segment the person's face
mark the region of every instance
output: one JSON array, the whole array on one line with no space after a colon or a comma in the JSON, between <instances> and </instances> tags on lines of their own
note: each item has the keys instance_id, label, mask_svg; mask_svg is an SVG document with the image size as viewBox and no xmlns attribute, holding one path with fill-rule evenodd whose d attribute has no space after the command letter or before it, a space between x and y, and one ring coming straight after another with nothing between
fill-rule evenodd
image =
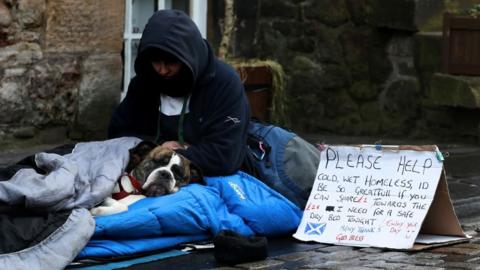
<instances>
[{"instance_id":1,"label":"person's face","mask_svg":"<svg viewBox=\"0 0 480 270\"><path fill-rule=\"evenodd\" d=\"M180 71L182 67L182 63L181 62L177 60L172 60L156 59L151 62L152 66L156 73L163 77L165 79L171 79L177 75Z\"/></svg>"}]
</instances>

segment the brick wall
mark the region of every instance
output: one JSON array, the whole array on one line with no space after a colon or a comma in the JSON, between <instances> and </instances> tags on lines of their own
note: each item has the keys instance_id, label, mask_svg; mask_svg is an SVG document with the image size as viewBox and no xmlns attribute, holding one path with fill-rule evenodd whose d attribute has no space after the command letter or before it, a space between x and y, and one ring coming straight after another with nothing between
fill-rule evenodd
<instances>
[{"instance_id":1,"label":"brick wall","mask_svg":"<svg viewBox=\"0 0 480 270\"><path fill-rule=\"evenodd\" d=\"M67 138L82 139L104 137L107 124L112 110L119 100L121 88L122 63L121 56L124 19L124 1L104 0L100 1L90 0L83 1L71 0L48 1L44 0L0 0L0 115L0 138L3 142L30 139L38 143L59 140Z\"/></svg>"}]
</instances>

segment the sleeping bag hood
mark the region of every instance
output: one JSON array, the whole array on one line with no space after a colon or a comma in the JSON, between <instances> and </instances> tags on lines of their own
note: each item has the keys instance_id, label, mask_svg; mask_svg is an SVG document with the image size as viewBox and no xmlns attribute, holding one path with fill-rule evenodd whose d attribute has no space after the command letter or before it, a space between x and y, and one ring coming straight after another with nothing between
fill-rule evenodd
<instances>
[{"instance_id":1,"label":"sleeping bag hood","mask_svg":"<svg viewBox=\"0 0 480 270\"><path fill-rule=\"evenodd\" d=\"M188 72L190 87L206 82L213 78L215 74L214 55L212 50L207 41L203 39L200 32L194 22L184 12L177 10L159 10L149 20L143 32L140 42L134 68L137 75L145 79L150 79L157 76L151 65L151 53L160 50L177 58L183 63Z\"/></svg>"}]
</instances>

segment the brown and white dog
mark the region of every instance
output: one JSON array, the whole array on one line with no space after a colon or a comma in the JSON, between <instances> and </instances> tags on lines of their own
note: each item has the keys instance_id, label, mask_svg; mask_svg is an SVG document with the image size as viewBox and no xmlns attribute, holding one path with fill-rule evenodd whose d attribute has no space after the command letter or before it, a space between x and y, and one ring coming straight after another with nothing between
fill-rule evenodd
<instances>
[{"instance_id":1,"label":"brown and white dog","mask_svg":"<svg viewBox=\"0 0 480 270\"><path fill-rule=\"evenodd\" d=\"M143 198L148 197L160 196L177 192L179 188L193 182L203 183L203 178L200 169L183 156L168 148L157 146L153 143L147 141L143 141L130 150L130 156L129 163L126 168L126 172L117 182L115 186L111 197L109 197L100 205L90 210L93 216L97 216L114 214L128 210L129 205Z\"/></svg>"}]
</instances>

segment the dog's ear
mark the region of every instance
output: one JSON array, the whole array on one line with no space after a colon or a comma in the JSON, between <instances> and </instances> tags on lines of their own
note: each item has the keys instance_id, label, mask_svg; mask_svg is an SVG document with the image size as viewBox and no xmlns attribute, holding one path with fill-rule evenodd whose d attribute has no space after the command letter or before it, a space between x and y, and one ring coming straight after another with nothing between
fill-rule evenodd
<instances>
[{"instance_id":1,"label":"dog's ear","mask_svg":"<svg viewBox=\"0 0 480 270\"><path fill-rule=\"evenodd\" d=\"M145 155L153 149L158 146L156 143L149 141L141 141L138 145L130 150L133 150L138 151L144 153Z\"/></svg>"},{"instance_id":2,"label":"dog's ear","mask_svg":"<svg viewBox=\"0 0 480 270\"><path fill-rule=\"evenodd\" d=\"M204 185L206 184L204 180L203 173L203 172L200 167L199 167L194 163L192 162L191 161L189 166L190 168L190 182L198 183Z\"/></svg>"},{"instance_id":3,"label":"dog's ear","mask_svg":"<svg viewBox=\"0 0 480 270\"><path fill-rule=\"evenodd\" d=\"M158 145L153 142L149 141L142 141L134 147L130 149L129 150L129 162L126 167L125 171L129 173L142 161L143 161L149 152L157 146Z\"/></svg>"}]
</instances>

